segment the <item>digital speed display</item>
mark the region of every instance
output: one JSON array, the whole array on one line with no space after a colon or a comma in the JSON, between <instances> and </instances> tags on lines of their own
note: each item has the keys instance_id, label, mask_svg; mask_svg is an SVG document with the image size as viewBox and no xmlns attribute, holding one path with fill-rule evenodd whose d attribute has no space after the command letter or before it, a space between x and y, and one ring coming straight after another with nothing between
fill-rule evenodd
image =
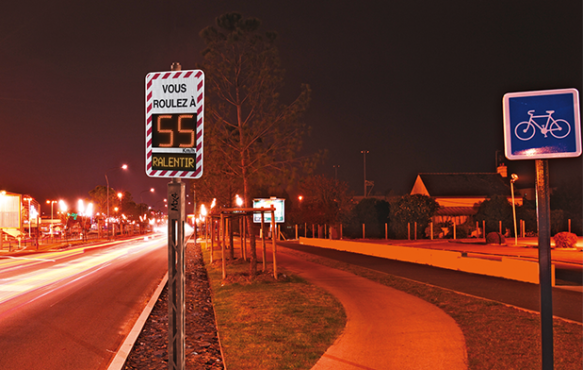
<instances>
[{"instance_id":1,"label":"digital speed display","mask_svg":"<svg viewBox=\"0 0 583 370\"><path fill-rule=\"evenodd\" d=\"M204 74L201 70L154 72L146 75L146 174L151 177L198 178L202 176L203 150L204 84Z\"/></svg>"},{"instance_id":2,"label":"digital speed display","mask_svg":"<svg viewBox=\"0 0 583 370\"><path fill-rule=\"evenodd\" d=\"M196 154L196 114L152 114L152 145L153 149L152 168L155 170L166 170L170 169L174 170L191 171L196 170L196 163L193 154Z\"/></svg>"},{"instance_id":3,"label":"digital speed display","mask_svg":"<svg viewBox=\"0 0 583 370\"><path fill-rule=\"evenodd\" d=\"M153 148L194 148L196 145L196 125L197 119L196 114L152 114L152 144Z\"/></svg>"}]
</instances>

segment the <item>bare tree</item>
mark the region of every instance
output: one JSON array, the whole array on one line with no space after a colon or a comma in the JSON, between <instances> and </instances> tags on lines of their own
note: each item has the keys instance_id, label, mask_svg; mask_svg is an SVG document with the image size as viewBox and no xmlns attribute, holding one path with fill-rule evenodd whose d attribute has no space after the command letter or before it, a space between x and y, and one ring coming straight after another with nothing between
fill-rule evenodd
<instances>
[{"instance_id":1,"label":"bare tree","mask_svg":"<svg viewBox=\"0 0 583 370\"><path fill-rule=\"evenodd\" d=\"M218 181L230 181L241 186L245 207L249 207L252 189L260 185L281 186L293 179L298 169L306 161L297 156L308 127L300 120L308 105L310 92L308 85L302 85L300 94L289 104L281 104L279 90L283 87L283 71L275 44L276 36L273 32L260 32L261 21L254 18L244 18L238 13L228 13L217 18L215 27L206 27L200 34L206 45L203 55L207 90L206 97L206 116L205 141L209 143L206 151L213 166L213 175ZM256 254L253 232L251 238L251 273L256 273ZM251 216L246 220L251 231Z\"/></svg>"}]
</instances>

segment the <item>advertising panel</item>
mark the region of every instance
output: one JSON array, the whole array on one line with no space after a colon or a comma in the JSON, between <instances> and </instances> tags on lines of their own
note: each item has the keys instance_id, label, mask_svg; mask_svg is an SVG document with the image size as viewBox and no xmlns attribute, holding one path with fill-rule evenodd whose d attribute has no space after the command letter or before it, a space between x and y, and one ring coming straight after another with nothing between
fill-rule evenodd
<instances>
[{"instance_id":1,"label":"advertising panel","mask_svg":"<svg viewBox=\"0 0 583 370\"><path fill-rule=\"evenodd\" d=\"M270 208L273 204L275 207L275 223L285 223L285 199L277 198L260 198L253 200L253 208ZM261 223L261 212L254 212L253 217L253 223ZM264 212L264 223L271 223L271 212Z\"/></svg>"},{"instance_id":2,"label":"advertising panel","mask_svg":"<svg viewBox=\"0 0 583 370\"><path fill-rule=\"evenodd\" d=\"M0 228L15 228L19 230L20 226L21 206L20 208L21 202L20 195L11 194L5 193L0 193Z\"/></svg>"}]
</instances>

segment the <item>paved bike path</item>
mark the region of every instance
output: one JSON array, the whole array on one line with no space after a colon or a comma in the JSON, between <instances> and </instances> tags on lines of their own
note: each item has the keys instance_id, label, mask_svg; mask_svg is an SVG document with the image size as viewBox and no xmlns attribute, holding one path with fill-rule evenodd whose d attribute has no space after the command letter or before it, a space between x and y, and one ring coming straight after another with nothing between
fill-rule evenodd
<instances>
[{"instance_id":1,"label":"paved bike path","mask_svg":"<svg viewBox=\"0 0 583 370\"><path fill-rule=\"evenodd\" d=\"M448 370L467 369L467 357L464 336L454 320L443 311L430 303L408 294L349 273L306 261L298 257L285 253L277 253L277 264L285 268L330 292L343 304L347 317L347 323L341 335L311 370L350 370L415 369Z\"/></svg>"}]
</instances>

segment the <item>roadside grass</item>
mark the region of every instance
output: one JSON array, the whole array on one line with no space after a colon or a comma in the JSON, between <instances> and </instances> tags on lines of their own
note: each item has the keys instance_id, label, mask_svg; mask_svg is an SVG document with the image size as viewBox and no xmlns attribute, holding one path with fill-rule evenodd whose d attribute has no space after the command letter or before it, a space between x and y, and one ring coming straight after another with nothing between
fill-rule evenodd
<instances>
[{"instance_id":1,"label":"roadside grass","mask_svg":"<svg viewBox=\"0 0 583 370\"><path fill-rule=\"evenodd\" d=\"M209 266L209 254L205 250L204 257L212 290L217 323L227 369L275 369L310 369L340 334L346 324L346 317L341 304L331 295L324 290L280 269L278 280L273 279L272 272L260 273L253 281L248 277L249 264L238 260L227 262L227 279L223 282L220 262Z\"/></svg>"},{"instance_id":2,"label":"roadside grass","mask_svg":"<svg viewBox=\"0 0 583 370\"><path fill-rule=\"evenodd\" d=\"M298 255L307 260L352 273L413 295L432 303L443 310L455 320L464 334L466 342L469 369L498 369L511 370L538 369L542 367L541 352L540 314L519 309L496 302L467 295L352 265L286 248L280 246L279 250ZM581 370L583 366L583 328L581 324L555 319L553 323L554 327L554 368L558 370Z\"/></svg>"}]
</instances>

